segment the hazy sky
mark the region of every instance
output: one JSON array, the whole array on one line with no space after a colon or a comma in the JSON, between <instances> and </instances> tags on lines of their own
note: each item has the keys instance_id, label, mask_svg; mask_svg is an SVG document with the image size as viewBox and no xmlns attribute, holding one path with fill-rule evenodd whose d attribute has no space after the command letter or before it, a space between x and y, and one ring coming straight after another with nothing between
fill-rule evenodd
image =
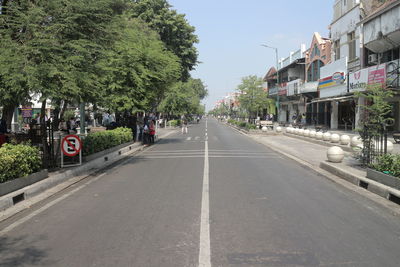
<instances>
[{"instance_id":1,"label":"hazy sky","mask_svg":"<svg viewBox=\"0 0 400 267\"><path fill-rule=\"evenodd\" d=\"M329 32L328 28L333 16L333 0L283 0L277 1L267 0L167 0L179 13L186 14L186 18L191 25L195 27L200 42L197 46L199 53L199 59L202 63L197 66L196 70L192 72L192 77L202 79L209 91L209 96L205 101L207 110L213 108L215 102L230 92L234 91L241 82L241 78L250 75L264 76L270 66L276 66L275 51L264 47L260 44L266 44L279 48L279 58L287 57L291 51L299 50L301 42L305 44L307 49L310 45L313 33L318 32L324 37L328 37Z\"/></svg>"}]
</instances>

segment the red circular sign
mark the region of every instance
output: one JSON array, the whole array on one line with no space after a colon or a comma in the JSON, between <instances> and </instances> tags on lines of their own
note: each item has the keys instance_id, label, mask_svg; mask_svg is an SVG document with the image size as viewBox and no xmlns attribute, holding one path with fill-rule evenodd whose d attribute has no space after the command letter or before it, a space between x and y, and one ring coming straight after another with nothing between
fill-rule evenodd
<instances>
[{"instance_id":1,"label":"red circular sign","mask_svg":"<svg viewBox=\"0 0 400 267\"><path fill-rule=\"evenodd\" d=\"M71 157L76 155L80 153L82 146L82 144L80 138L76 135L67 135L62 139L61 146L62 151L65 156L69 156Z\"/></svg>"}]
</instances>

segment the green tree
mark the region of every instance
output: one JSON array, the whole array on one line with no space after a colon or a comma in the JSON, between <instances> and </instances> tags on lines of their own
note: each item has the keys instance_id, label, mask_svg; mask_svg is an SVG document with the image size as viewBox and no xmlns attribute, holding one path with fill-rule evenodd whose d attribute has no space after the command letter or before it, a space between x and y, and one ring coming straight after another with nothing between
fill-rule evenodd
<instances>
[{"instance_id":1,"label":"green tree","mask_svg":"<svg viewBox=\"0 0 400 267\"><path fill-rule=\"evenodd\" d=\"M371 85L368 85L366 91L362 92L357 92L356 96L360 97L364 97L366 103L362 107L364 115L361 120L362 123L374 125L391 124L393 123L393 118L389 115L392 111L392 107L388 101L393 95L393 91L388 89L384 89L381 84L375 84Z\"/></svg>"},{"instance_id":2,"label":"green tree","mask_svg":"<svg viewBox=\"0 0 400 267\"><path fill-rule=\"evenodd\" d=\"M195 79L190 79L186 82L177 82L166 94L166 96L160 104L159 106L159 110L166 113L171 114L177 115L188 114L204 114L204 107L201 103L201 99L207 95L207 91L201 80Z\"/></svg>"},{"instance_id":3,"label":"green tree","mask_svg":"<svg viewBox=\"0 0 400 267\"><path fill-rule=\"evenodd\" d=\"M247 111L250 120L253 121L264 109L268 109L271 105L272 100L268 98L268 94L263 90L262 86L263 82L262 78L253 75L242 78L242 83L237 87L237 91L241 93L239 99L240 107Z\"/></svg>"},{"instance_id":4,"label":"green tree","mask_svg":"<svg viewBox=\"0 0 400 267\"><path fill-rule=\"evenodd\" d=\"M171 9L171 5L165 0L133 0L134 4L129 12L133 17L138 18L145 22L154 30L158 33L161 39L165 44L167 48L180 58L182 67L182 73L181 80L186 81L190 76L189 72L194 69L195 65L197 64L198 52L194 45L198 42L198 37L194 34L195 28L188 23L184 14L178 14L176 11Z\"/></svg>"},{"instance_id":5,"label":"green tree","mask_svg":"<svg viewBox=\"0 0 400 267\"><path fill-rule=\"evenodd\" d=\"M180 67L179 60L172 52L166 51L163 44L157 37L157 34L135 19L127 20L125 19L121 21L120 28L121 36L112 49L108 51L108 55L104 60L103 64L106 71L103 80L106 89L103 99L102 105L110 109L118 112L140 110L149 110L158 105L165 93L172 84L176 82L180 75Z\"/></svg>"}]
</instances>

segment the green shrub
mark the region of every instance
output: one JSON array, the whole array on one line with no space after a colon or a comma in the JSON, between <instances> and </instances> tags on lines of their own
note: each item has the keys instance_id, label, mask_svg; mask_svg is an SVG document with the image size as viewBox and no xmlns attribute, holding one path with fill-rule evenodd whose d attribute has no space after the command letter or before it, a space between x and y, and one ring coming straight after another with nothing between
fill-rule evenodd
<instances>
[{"instance_id":1,"label":"green shrub","mask_svg":"<svg viewBox=\"0 0 400 267\"><path fill-rule=\"evenodd\" d=\"M228 119L228 123L232 124L236 124L236 121L233 119Z\"/></svg>"},{"instance_id":2,"label":"green shrub","mask_svg":"<svg viewBox=\"0 0 400 267\"><path fill-rule=\"evenodd\" d=\"M167 123L171 125L171 127L176 127L181 125L181 124L180 120L171 120Z\"/></svg>"},{"instance_id":3,"label":"green shrub","mask_svg":"<svg viewBox=\"0 0 400 267\"><path fill-rule=\"evenodd\" d=\"M85 156L89 155L111 148L119 145L125 143L132 141L133 138L131 129L127 128L118 128L111 130L92 133L87 136L83 139L83 155Z\"/></svg>"},{"instance_id":4,"label":"green shrub","mask_svg":"<svg viewBox=\"0 0 400 267\"><path fill-rule=\"evenodd\" d=\"M257 127L255 124L247 123L246 128L248 130L252 129L256 129Z\"/></svg>"},{"instance_id":5,"label":"green shrub","mask_svg":"<svg viewBox=\"0 0 400 267\"><path fill-rule=\"evenodd\" d=\"M8 144L4 144L0 149L0 183L17 178L27 176L41 169L41 159L38 148L28 145L20 144L16 145Z\"/></svg>"},{"instance_id":6,"label":"green shrub","mask_svg":"<svg viewBox=\"0 0 400 267\"><path fill-rule=\"evenodd\" d=\"M380 156L377 160L377 163L371 165L372 168L378 171L395 176L400 178L400 155L396 154L388 154Z\"/></svg>"},{"instance_id":7,"label":"green shrub","mask_svg":"<svg viewBox=\"0 0 400 267\"><path fill-rule=\"evenodd\" d=\"M246 122L239 122L238 125L240 127L245 128L247 124Z\"/></svg>"}]
</instances>

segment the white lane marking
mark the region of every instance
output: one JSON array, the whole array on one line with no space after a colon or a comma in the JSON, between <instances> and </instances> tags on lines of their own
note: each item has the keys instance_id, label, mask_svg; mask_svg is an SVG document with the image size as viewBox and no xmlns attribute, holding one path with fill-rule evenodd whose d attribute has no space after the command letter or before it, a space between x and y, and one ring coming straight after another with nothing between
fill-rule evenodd
<instances>
[{"instance_id":1,"label":"white lane marking","mask_svg":"<svg viewBox=\"0 0 400 267\"><path fill-rule=\"evenodd\" d=\"M207 138L205 142L204 165L203 181L202 196L201 215L200 228L200 234L199 257L199 267L211 267L211 259L210 236L209 213L209 166L208 147L208 143ZM207 128L207 119L206 121L206 130Z\"/></svg>"},{"instance_id":2,"label":"white lane marking","mask_svg":"<svg viewBox=\"0 0 400 267\"><path fill-rule=\"evenodd\" d=\"M28 221L34 217L38 215L52 206L65 199L86 186L91 183L97 180L103 176L107 174L106 173L102 173L102 174L78 187L74 189L68 193L48 203L42 207L37 210L26 216L6 227L2 230L0 232L0 236L4 235L8 232L12 230L22 224Z\"/></svg>"},{"instance_id":3,"label":"white lane marking","mask_svg":"<svg viewBox=\"0 0 400 267\"><path fill-rule=\"evenodd\" d=\"M192 137L187 137L186 140L189 141L190 141Z\"/></svg>"},{"instance_id":4,"label":"white lane marking","mask_svg":"<svg viewBox=\"0 0 400 267\"><path fill-rule=\"evenodd\" d=\"M200 138L201 137L197 136L196 135L195 140L199 140Z\"/></svg>"}]
</instances>

